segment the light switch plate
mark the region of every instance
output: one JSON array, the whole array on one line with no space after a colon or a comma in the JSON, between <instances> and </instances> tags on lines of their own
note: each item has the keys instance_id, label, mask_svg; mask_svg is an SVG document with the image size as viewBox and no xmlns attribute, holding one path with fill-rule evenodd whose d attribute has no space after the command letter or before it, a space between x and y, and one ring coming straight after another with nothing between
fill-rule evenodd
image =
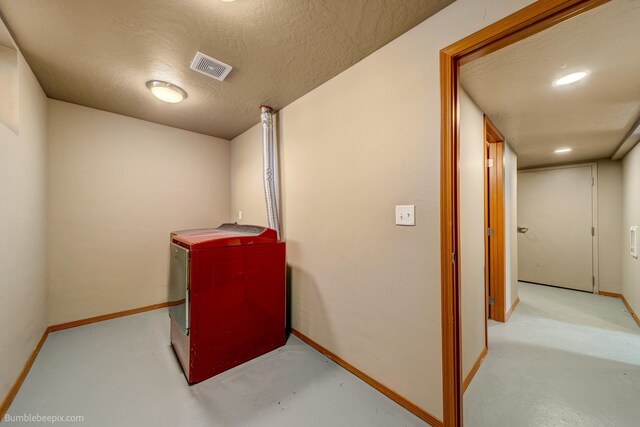
<instances>
[{"instance_id":1,"label":"light switch plate","mask_svg":"<svg viewBox=\"0 0 640 427\"><path fill-rule=\"evenodd\" d=\"M411 226L415 226L415 205L396 205L396 225Z\"/></svg>"}]
</instances>

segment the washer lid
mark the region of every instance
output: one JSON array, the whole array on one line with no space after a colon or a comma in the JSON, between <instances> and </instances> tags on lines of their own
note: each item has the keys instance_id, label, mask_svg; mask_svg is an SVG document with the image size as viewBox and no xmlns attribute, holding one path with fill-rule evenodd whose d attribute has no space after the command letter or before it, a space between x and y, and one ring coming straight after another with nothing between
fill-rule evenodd
<instances>
[{"instance_id":1,"label":"washer lid","mask_svg":"<svg viewBox=\"0 0 640 427\"><path fill-rule=\"evenodd\" d=\"M277 235L275 230L260 226L226 223L216 228L184 230L171 232L171 241L180 245L193 249L234 246L265 244L272 244L277 243Z\"/></svg>"}]
</instances>

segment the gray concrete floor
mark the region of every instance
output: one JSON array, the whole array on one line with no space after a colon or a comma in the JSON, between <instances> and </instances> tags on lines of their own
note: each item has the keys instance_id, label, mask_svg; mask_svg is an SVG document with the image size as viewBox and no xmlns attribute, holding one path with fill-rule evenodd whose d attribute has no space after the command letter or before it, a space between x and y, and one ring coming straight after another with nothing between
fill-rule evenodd
<instances>
[{"instance_id":1,"label":"gray concrete floor","mask_svg":"<svg viewBox=\"0 0 640 427\"><path fill-rule=\"evenodd\" d=\"M85 421L80 425L99 426L296 426L426 426L422 421L294 337L290 337L286 346L192 387L187 386L180 367L168 343L168 319L166 310L158 310L57 332L50 335L8 412L12 415L82 415ZM639 426L640 418L640 329L618 299L560 289L522 283L519 287L520 303L507 324L489 324L489 353L465 394L465 426ZM20 426L43 425L19 422Z\"/></svg>"},{"instance_id":2,"label":"gray concrete floor","mask_svg":"<svg viewBox=\"0 0 640 427\"><path fill-rule=\"evenodd\" d=\"M20 390L8 411L9 415L80 415L84 417L83 425L94 427L133 426L175 427L196 426L262 426L294 427L333 426L426 426L424 422L296 338L291 336L284 347L191 387L187 385L178 362L169 344L169 321L166 309L97 323L50 334ZM19 426L40 425L20 422Z\"/></svg>"},{"instance_id":3,"label":"gray concrete floor","mask_svg":"<svg viewBox=\"0 0 640 427\"><path fill-rule=\"evenodd\" d=\"M519 283L520 303L506 324L491 322L489 326L489 353L464 395L464 418L466 427L488 426L599 426L634 427L640 425L640 329L619 299L531 284Z\"/></svg>"}]
</instances>

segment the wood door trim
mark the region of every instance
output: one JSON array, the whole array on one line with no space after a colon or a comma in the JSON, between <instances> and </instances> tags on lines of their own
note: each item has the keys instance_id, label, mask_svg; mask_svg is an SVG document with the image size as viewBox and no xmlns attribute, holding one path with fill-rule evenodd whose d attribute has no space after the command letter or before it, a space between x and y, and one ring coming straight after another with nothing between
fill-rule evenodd
<instances>
[{"instance_id":1,"label":"wood door trim","mask_svg":"<svg viewBox=\"0 0 640 427\"><path fill-rule=\"evenodd\" d=\"M490 204L486 193L489 185L489 171L487 167L490 155L489 156L490 145L486 139L487 129L486 130L487 123L483 118L483 150L484 166L483 175L484 207L484 255L484 299L485 297L484 306L485 311L484 318L485 346L488 350L488 319L490 315L489 297L490 293L489 285L490 279L490 270L489 266L490 262L490 249L488 232L487 231L490 225L489 222ZM467 387L463 387L463 393L466 388Z\"/></svg>"},{"instance_id":2,"label":"wood door trim","mask_svg":"<svg viewBox=\"0 0 640 427\"><path fill-rule=\"evenodd\" d=\"M434 427L443 427L442 421L383 384L377 380L371 377L340 357L312 339L297 330L292 328L291 333L316 350L337 364L353 374L409 411Z\"/></svg>"},{"instance_id":3,"label":"wood door trim","mask_svg":"<svg viewBox=\"0 0 640 427\"><path fill-rule=\"evenodd\" d=\"M440 219L441 237L441 291L443 410L444 425L448 427L462 427L462 413L463 385L461 361L460 287L459 232L459 193L458 170L459 138L459 68L461 64L483 56L528 37L561 22L605 3L610 0L540 0L454 43L440 51L441 100L441 215Z\"/></svg>"},{"instance_id":4,"label":"wood door trim","mask_svg":"<svg viewBox=\"0 0 640 427\"><path fill-rule=\"evenodd\" d=\"M459 60L461 65L489 54L540 32L566 20L606 3L611 0L539 0L534 3L450 45L441 51L446 54Z\"/></svg>"},{"instance_id":5,"label":"wood door trim","mask_svg":"<svg viewBox=\"0 0 640 427\"><path fill-rule=\"evenodd\" d=\"M452 55L443 50L440 54L441 94L441 178L440 216L441 244L441 305L442 351L443 413L443 425L447 427L462 427L462 391L460 289L459 276L460 268L459 250L458 173L459 127L458 101L459 97L459 65Z\"/></svg>"},{"instance_id":6,"label":"wood door trim","mask_svg":"<svg viewBox=\"0 0 640 427\"><path fill-rule=\"evenodd\" d=\"M495 142L504 142L505 139L495 125L489 118L486 114L483 115L484 121L484 128L485 136L490 135Z\"/></svg>"}]
</instances>

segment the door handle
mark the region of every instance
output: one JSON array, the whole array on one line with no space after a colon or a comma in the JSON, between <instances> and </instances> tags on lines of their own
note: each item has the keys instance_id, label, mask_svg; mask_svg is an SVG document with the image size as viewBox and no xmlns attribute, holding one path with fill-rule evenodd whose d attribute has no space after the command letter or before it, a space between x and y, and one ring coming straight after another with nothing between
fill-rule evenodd
<instances>
[{"instance_id":1,"label":"door handle","mask_svg":"<svg viewBox=\"0 0 640 427\"><path fill-rule=\"evenodd\" d=\"M517 226L517 232L519 233L523 233L523 234L527 232L529 228L527 227L521 226Z\"/></svg>"}]
</instances>

